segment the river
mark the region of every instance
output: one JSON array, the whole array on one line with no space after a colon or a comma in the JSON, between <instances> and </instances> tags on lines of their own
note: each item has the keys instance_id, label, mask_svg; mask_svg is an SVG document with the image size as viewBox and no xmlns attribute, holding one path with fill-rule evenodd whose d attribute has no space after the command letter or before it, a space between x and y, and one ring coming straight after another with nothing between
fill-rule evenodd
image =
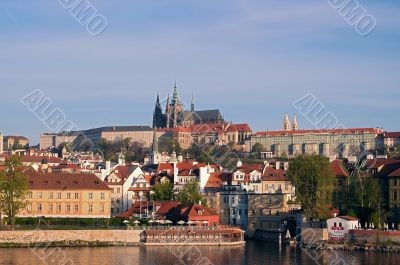
<instances>
[{"instance_id":1,"label":"river","mask_svg":"<svg viewBox=\"0 0 400 265\"><path fill-rule=\"evenodd\" d=\"M280 248L277 244L266 243L258 241L247 241L246 246L232 247L178 247L174 246L162 247L110 247L88 248L51 248L45 249L41 248L35 249L0 249L0 264L11 264L15 265L30 264L62 264L66 265L79 264L85 265L90 264L106 264L121 265L125 264L138 265L167 265L171 264L200 265L217 265L221 264L232 265L242 265L249 264L253 265L300 264L333 264L338 265L347 264L351 265L360 264L382 264L387 265L396 264L400 264L400 254L335 251L327 251L315 252L296 249L289 246L284 246Z\"/></svg>"}]
</instances>

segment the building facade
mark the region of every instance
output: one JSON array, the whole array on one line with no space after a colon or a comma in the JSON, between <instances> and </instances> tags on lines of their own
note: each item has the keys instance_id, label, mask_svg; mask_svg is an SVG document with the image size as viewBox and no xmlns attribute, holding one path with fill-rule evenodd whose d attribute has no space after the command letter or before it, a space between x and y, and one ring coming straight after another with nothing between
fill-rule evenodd
<instances>
[{"instance_id":1,"label":"building facade","mask_svg":"<svg viewBox=\"0 0 400 265\"><path fill-rule=\"evenodd\" d=\"M4 136L3 139L3 149L9 151L13 149L14 148L23 148L29 146L29 139L23 136Z\"/></svg>"},{"instance_id":2,"label":"building facade","mask_svg":"<svg viewBox=\"0 0 400 265\"><path fill-rule=\"evenodd\" d=\"M67 173L41 173L37 172L30 167L25 173L29 179L29 190L26 209L22 211L17 215L20 217L38 217L75 218L110 218L110 200L111 194L110 190L106 184L98 179L95 174Z\"/></svg>"},{"instance_id":3,"label":"building facade","mask_svg":"<svg viewBox=\"0 0 400 265\"><path fill-rule=\"evenodd\" d=\"M257 143L263 146L266 154L269 154L273 157L280 157L285 156L290 157L294 157L298 155L315 154L322 155L327 157L342 158L348 158L349 156L356 155L363 151L374 150L377 148L376 141L377 136L383 132L380 128L362 128L340 129L302 130L298 130L297 120L294 119L292 126L286 114L284 121L283 130L277 131L270 131L258 132L250 136L250 140L246 141L246 150L251 150Z\"/></svg>"},{"instance_id":4,"label":"building facade","mask_svg":"<svg viewBox=\"0 0 400 265\"><path fill-rule=\"evenodd\" d=\"M153 140L153 129L149 126L110 126L108 127L104 127L81 131L77 131L65 132L58 134L45 133L40 136L40 149L46 149L59 146L64 143L71 143L74 150L78 150L82 149L87 150L96 150L102 138L110 142L121 141L127 138L131 138L131 141L141 143L145 147L150 148Z\"/></svg>"}]
</instances>

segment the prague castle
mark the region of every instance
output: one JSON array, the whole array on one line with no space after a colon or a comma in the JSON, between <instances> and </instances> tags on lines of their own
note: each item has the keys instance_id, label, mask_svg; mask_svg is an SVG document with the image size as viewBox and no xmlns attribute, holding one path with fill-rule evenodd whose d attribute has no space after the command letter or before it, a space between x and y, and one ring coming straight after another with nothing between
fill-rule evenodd
<instances>
[{"instance_id":1,"label":"prague castle","mask_svg":"<svg viewBox=\"0 0 400 265\"><path fill-rule=\"evenodd\" d=\"M316 154L328 157L334 157L347 158L353 155L357 155L361 152L375 150L378 144L377 140L377 136L381 134L384 130L376 128L360 128L338 129L299 130L298 123L295 114L291 124L287 113L283 121L282 130L274 131L264 131L258 132L250 136L250 138L246 143L246 149L251 150L254 145L258 143L264 147L265 151L263 154L264 158L271 157L280 157L282 156L293 157L304 154Z\"/></svg>"},{"instance_id":2,"label":"prague castle","mask_svg":"<svg viewBox=\"0 0 400 265\"><path fill-rule=\"evenodd\" d=\"M183 102L181 102L178 95L176 83L175 82L172 98L168 95L165 109L165 113L163 113L158 94L153 115L153 128L164 128L187 127L196 124L219 124L225 122L219 110L218 109L204 110L195 110L194 100L192 96L192 98L190 110L185 110Z\"/></svg>"}]
</instances>

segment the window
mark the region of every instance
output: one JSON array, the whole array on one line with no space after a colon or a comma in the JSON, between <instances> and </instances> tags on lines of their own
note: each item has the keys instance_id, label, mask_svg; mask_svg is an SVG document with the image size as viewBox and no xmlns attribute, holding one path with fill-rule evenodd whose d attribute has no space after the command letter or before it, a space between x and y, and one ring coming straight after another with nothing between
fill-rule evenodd
<instances>
[{"instance_id":1,"label":"window","mask_svg":"<svg viewBox=\"0 0 400 265\"><path fill-rule=\"evenodd\" d=\"M62 207L61 203L58 203L57 206L57 212L61 212Z\"/></svg>"},{"instance_id":2,"label":"window","mask_svg":"<svg viewBox=\"0 0 400 265\"><path fill-rule=\"evenodd\" d=\"M241 217L242 213L242 209L239 209L239 214Z\"/></svg>"},{"instance_id":3,"label":"window","mask_svg":"<svg viewBox=\"0 0 400 265\"><path fill-rule=\"evenodd\" d=\"M289 184L287 182L285 185L285 190L288 190L289 188Z\"/></svg>"},{"instance_id":4,"label":"window","mask_svg":"<svg viewBox=\"0 0 400 265\"><path fill-rule=\"evenodd\" d=\"M75 193L74 196L75 199L79 199L79 193Z\"/></svg>"},{"instance_id":5,"label":"window","mask_svg":"<svg viewBox=\"0 0 400 265\"><path fill-rule=\"evenodd\" d=\"M77 212L78 212L79 208L79 206L80 205L76 204L74 206L74 211Z\"/></svg>"},{"instance_id":6,"label":"window","mask_svg":"<svg viewBox=\"0 0 400 265\"><path fill-rule=\"evenodd\" d=\"M280 183L278 186L278 190L281 190L282 188Z\"/></svg>"},{"instance_id":7,"label":"window","mask_svg":"<svg viewBox=\"0 0 400 265\"><path fill-rule=\"evenodd\" d=\"M29 191L28 196L31 200L33 196L32 192L31 191L30 193Z\"/></svg>"},{"instance_id":8,"label":"window","mask_svg":"<svg viewBox=\"0 0 400 265\"><path fill-rule=\"evenodd\" d=\"M92 200L93 198L93 193L89 193L89 199Z\"/></svg>"},{"instance_id":9,"label":"window","mask_svg":"<svg viewBox=\"0 0 400 265\"><path fill-rule=\"evenodd\" d=\"M231 203L234 204L235 202L235 198L233 196L231 199Z\"/></svg>"},{"instance_id":10,"label":"window","mask_svg":"<svg viewBox=\"0 0 400 265\"><path fill-rule=\"evenodd\" d=\"M342 227L342 223L340 221L339 226L340 227Z\"/></svg>"},{"instance_id":11,"label":"window","mask_svg":"<svg viewBox=\"0 0 400 265\"><path fill-rule=\"evenodd\" d=\"M397 186L397 179L393 179L393 186Z\"/></svg>"},{"instance_id":12,"label":"window","mask_svg":"<svg viewBox=\"0 0 400 265\"><path fill-rule=\"evenodd\" d=\"M63 193L59 192L57 194L57 199L61 199L62 198L62 194Z\"/></svg>"},{"instance_id":13,"label":"window","mask_svg":"<svg viewBox=\"0 0 400 265\"><path fill-rule=\"evenodd\" d=\"M105 192L101 193L101 200L104 200L105 198L105 193L103 193Z\"/></svg>"},{"instance_id":14,"label":"window","mask_svg":"<svg viewBox=\"0 0 400 265\"><path fill-rule=\"evenodd\" d=\"M398 192L397 191L393 191L393 200L397 201L398 199Z\"/></svg>"},{"instance_id":15,"label":"window","mask_svg":"<svg viewBox=\"0 0 400 265\"><path fill-rule=\"evenodd\" d=\"M100 212L103 213L104 213L105 207L105 205L104 204L100 204Z\"/></svg>"},{"instance_id":16,"label":"window","mask_svg":"<svg viewBox=\"0 0 400 265\"><path fill-rule=\"evenodd\" d=\"M68 192L66 194L66 199L71 199L71 194L72 193Z\"/></svg>"},{"instance_id":17,"label":"window","mask_svg":"<svg viewBox=\"0 0 400 265\"><path fill-rule=\"evenodd\" d=\"M49 199L53 199L54 195L53 192L50 192L49 195Z\"/></svg>"},{"instance_id":18,"label":"window","mask_svg":"<svg viewBox=\"0 0 400 265\"><path fill-rule=\"evenodd\" d=\"M334 223L334 227L337 227L337 223L335 221Z\"/></svg>"},{"instance_id":19,"label":"window","mask_svg":"<svg viewBox=\"0 0 400 265\"><path fill-rule=\"evenodd\" d=\"M53 212L53 204L51 203L49 204L48 205L48 212L51 213Z\"/></svg>"},{"instance_id":20,"label":"window","mask_svg":"<svg viewBox=\"0 0 400 265\"><path fill-rule=\"evenodd\" d=\"M89 212L93 212L93 204L89 204L88 210Z\"/></svg>"},{"instance_id":21,"label":"window","mask_svg":"<svg viewBox=\"0 0 400 265\"><path fill-rule=\"evenodd\" d=\"M38 212L41 212L42 210L42 205L40 202L37 206Z\"/></svg>"},{"instance_id":22,"label":"window","mask_svg":"<svg viewBox=\"0 0 400 265\"><path fill-rule=\"evenodd\" d=\"M72 211L71 210L70 204L67 204L66 207L66 211L68 212Z\"/></svg>"},{"instance_id":23,"label":"window","mask_svg":"<svg viewBox=\"0 0 400 265\"><path fill-rule=\"evenodd\" d=\"M31 212L32 210L32 204L29 204L27 207L28 212Z\"/></svg>"},{"instance_id":24,"label":"window","mask_svg":"<svg viewBox=\"0 0 400 265\"><path fill-rule=\"evenodd\" d=\"M38 192L38 198L41 199L42 197L42 192Z\"/></svg>"},{"instance_id":25,"label":"window","mask_svg":"<svg viewBox=\"0 0 400 265\"><path fill-rule=\"evenodd\" d=\"M117 193L120 193L120 188L117 188Z\"/></svg>"}]
</instances>

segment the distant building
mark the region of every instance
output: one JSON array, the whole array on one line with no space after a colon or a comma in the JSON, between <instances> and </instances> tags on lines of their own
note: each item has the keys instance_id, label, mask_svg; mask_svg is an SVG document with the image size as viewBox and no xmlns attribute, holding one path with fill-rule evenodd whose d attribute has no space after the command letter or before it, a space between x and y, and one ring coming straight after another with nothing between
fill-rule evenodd
<instances>
[{"instance_id":1,"label":"distant building","mask_svg":"<svg viewBox=\"0 0 400 265\"><path fill-rule=\"evenodd\" d=\"M294 117L292 126L290 125L289 118L285 115L283 125L283 129L279 131L268 131L258 132L250 136L250 140L246 142L246 148L249 152L256 143L261 144L265 150L264 155L274 157L283 157L281 156L294 157L303 154L316 154L328 157L341 158L346 158L364 151L375 150L377 146L376 141L377 136L384 132L380 129L372 128L329 129L313 130L299 130L296 118Z\"/></svg>"},{"instance_id":2,"label":"distant building","mask_svg":"<svg viewBox=\"0 0 400 265\"><path fill-rule=\"evenodd\" d=\"M93 174L71 173L43 173L40 171L36 171L32 168L27 168L25 172L29 179L29 186L28 203L26 209L17 215L20 217L39 217L76 218L110 218L110 190L107 185Z\"/></svg>"},{"instance_id":3,"label":"distant building","mask_svg":"<svg viewBox=\"0 0 400 265\"><path fill-rule=\"evenodd\" d=\"M23 136L4 136L3 139L3 146L4 150L10 151L13 147L18 148L23 148L27 146L29 146L29 139Z\"/></svg>"},{"instance_id":4,"label":"distant building","mask_svg":"<svg viewBox=\"0 0 400 265\"><path fill-rule=\"evenodd\" d=\"M59 146L64 143L71 143L75 151L76 150L80 149L89 150L96 150L101 139L107 140L108 142L121 141L127 138L131 138L131 141L141 143L144 147L151 148L153 137L153 129L148 126L111 126L107 127L104 127L80 131L63 132L58 134L45 133L40 136L40 149L46 149Z\"/></svg>"},{"instance_id":5,"label":"distant building","mask_svg":"<svg viewBox=\"0 0 400 265\"><path fill-rule=\"evenodd\" d=\"M190 110L185 110L183 102L181 102L178 95L176 83L175 82L172 98L168 96L166 104L165 113L162 113L162 109L159 98L158 94L155 107L153 114L153 128L172 128L180 126L189 126L194 124L217 123L224 123L224 120L219 110L218 109L197 111L195 109L194 100L192 96L192 100Z\"/></svg>"}]
</instances>

